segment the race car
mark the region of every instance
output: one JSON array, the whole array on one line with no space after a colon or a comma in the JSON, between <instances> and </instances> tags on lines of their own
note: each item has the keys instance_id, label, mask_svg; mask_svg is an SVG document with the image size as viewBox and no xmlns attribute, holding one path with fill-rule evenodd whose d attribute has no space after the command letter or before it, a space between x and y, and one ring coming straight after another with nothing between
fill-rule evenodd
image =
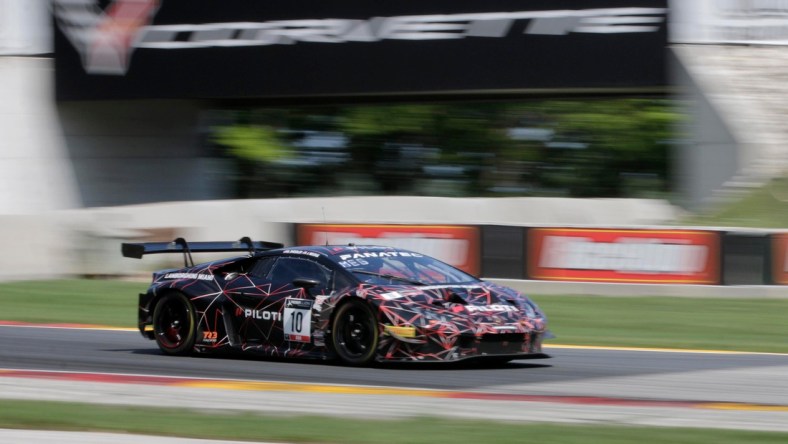
<instances>
[{"instance_id":1,"label":"race car","mask_svg":"<svg viewBox=\"0 0 788 444\"><path fill-rule=\"evenodd\" d=\"M184 268L154 271L151 285L145 293L139 295L138 327L143 336L154 340L166 355L179 355L223 349L231 349L277 357L336 359L351 366L366 366L375 362L398 361L422 362L485 359L501 362L517 359L550 357L542 352L542 340L550 336L545 315L533 301L515 290L481 280L445 263L421 253L386 246L348 245L285 247L281 244L243 239L233 242L188 242L180 237L172 242L144 243L123 243L123 256L135 258L157 253L184 253ZM244 252L242 255L195 265L192 252Z\"/></svg>"}]
</instances>

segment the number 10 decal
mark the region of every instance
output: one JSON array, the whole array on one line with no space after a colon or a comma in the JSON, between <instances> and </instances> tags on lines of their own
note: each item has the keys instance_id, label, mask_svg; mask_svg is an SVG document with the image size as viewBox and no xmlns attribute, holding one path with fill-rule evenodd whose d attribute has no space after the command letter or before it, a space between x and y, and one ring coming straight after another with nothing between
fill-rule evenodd
<instances>
[{"instance_id":1,"label":"number 10 decal","mask_svg":"<svg viewBox=\"0 0 788 444\"><path fill-rule=\"evenodd\" d=\"M284 330L285 340L299 342L311 342L311 314L312 300L287 298L285 302L284 319Z\"/></svg>"}]
</instances>

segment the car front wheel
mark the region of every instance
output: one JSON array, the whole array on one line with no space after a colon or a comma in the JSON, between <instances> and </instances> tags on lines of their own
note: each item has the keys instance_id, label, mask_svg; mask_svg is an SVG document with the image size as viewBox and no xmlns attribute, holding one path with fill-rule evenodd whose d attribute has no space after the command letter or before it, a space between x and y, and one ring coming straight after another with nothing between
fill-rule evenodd
<instances>
[{"instance_id":1,"label":"car front wheel","mask_svg":"<svg viewBox=\"0 0 788 444\"><path fill-rule=\"evenodd\" d=\"M334 318L331 339L332 346L340 360L346 364L356 366L369 365L375 357L379 340L378 322L374 313L367 303L357 300L353 300L342 305L338 308Z\"/></svg>"}]
</instances>

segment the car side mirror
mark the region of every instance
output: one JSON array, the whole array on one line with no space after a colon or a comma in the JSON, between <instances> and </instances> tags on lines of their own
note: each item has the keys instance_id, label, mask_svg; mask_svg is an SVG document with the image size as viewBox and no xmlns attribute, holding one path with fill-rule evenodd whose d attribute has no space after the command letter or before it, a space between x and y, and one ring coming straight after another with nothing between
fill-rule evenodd
<instances>
[{"instance_id":1,"label":"car side mirror","mask_svg":"<svg viewBox=\"0 0 788 444\"><path fill-rule=\"evenodd\" d=\"M319 285L320 281L314 279L304 278L297 278L292 282L295 287L303 288L307 290Z\"/></svg>"}]
</instances>

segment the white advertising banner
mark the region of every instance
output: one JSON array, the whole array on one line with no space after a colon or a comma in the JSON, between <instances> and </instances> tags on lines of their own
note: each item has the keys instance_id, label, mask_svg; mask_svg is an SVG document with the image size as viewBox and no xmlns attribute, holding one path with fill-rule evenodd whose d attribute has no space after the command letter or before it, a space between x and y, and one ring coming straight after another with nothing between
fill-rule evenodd
<instances>
[{"instance_id":1,"label":"white advertising banner","mask_svg":"<svg viewBox=\"0 0 788 444\"><path fill-rule=\"evenodd\" d=\"M50 15L50 8L51 0L0 0L0 56L19 55L31 55L52 53L52 27Z\"/></svg>"},{"instance_id":2,"label":"white advertising banner","mask_svg":"<svg viewBox=\"0 0 788 444\"><path fill-rule=\"evenodd\" d=\"M670 0L670 40L674 43L784 45L788 44L788 0Z\"/></svg>"}]
</instances>

